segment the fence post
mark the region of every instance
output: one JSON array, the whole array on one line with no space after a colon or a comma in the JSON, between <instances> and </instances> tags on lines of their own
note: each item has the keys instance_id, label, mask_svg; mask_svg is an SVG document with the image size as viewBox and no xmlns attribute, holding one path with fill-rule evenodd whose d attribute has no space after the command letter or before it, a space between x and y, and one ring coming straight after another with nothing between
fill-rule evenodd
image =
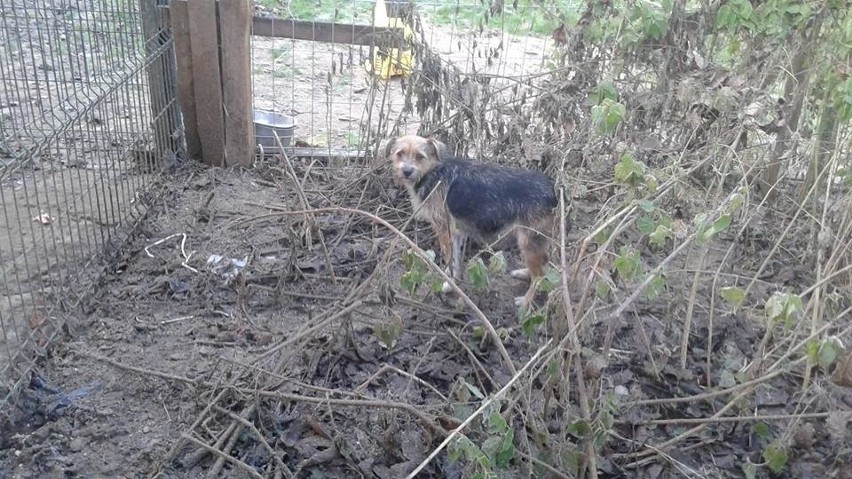
<instances>
[{"instance_id":1,"label":"fence post","mask_svg":"<svg viewBox=\"0 0 852 479\"><path fill-rule=\"evenodd\" d=\"M203 162L216 166L224 166L224 141L223 96L221 82L218 41L218 28L216 14L217 2L206 0L188 0L189 28L191 51L197 127L201 144Z\"/></svg>"},{"instance_id":2,"label":"fence post","mask_svg":"<svg viewBox=\"0 0 852 479\"><path fill-rule=\"evenodd\" d=\"M175 134L178 130L176 126L175 110L168 105L175 92L175 84L174 57L170 48L148 65L146 70L149 89L149 105L154 123L156 154L161 159L167 150L177 151ZM156 55L168 38L166 34L167 24L163 10L158 7L159 0L140 0L139 5L145 44L145 52L147 56Z\"/></svg>"},{"instance_id":3,"label":"fence post","mask_svg":"<svg viewBox=\"0 0 852 479\"><path fill-rule=\"evenodd\" d=\"M177 98L180 109L182 115L187 156L193 159L197 159L202 157L201 141L199 136L196 109L194 78L192 64L192 51L190 41L188 6L187 0L172 0L169 10L174 42L174 50L177 69Z\"/></svg>"},{"instance_id":4,"label":"fence post","mask_svg":"<svg viewBox=\"0 0 852 479\"><path fill-rule=\"evenodd\" d=\"M219 0L221 48L221 66L224 107L225 157L226 166L251 163L254 143L253 124L253 107L251 81L251 59L250 42L252 14L250 0Z\"/></svg>"}]
</instances>

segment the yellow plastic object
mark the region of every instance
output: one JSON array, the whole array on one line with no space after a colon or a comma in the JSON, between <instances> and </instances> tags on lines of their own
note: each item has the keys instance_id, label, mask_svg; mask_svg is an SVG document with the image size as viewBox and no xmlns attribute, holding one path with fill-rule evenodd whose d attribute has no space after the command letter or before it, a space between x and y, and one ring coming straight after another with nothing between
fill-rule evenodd
<instances>
[{"instance_id":1,"label":"yellow plastic object","mask_svg":"<svg viewBox=\"0 0 852 479\"><path fill-rule=\"evenodd\" d=\"M384 80L397 76L409 77L413 71L415 60L412 50L408 48L376 48L372 59L366 62L366 70ZM385 0L377 0L374 9L374 27L401 28L403 31L403 37L406 43L412 43L414 39L414 32L401 18L389 17Z\"/></svg>"}]
</instances>

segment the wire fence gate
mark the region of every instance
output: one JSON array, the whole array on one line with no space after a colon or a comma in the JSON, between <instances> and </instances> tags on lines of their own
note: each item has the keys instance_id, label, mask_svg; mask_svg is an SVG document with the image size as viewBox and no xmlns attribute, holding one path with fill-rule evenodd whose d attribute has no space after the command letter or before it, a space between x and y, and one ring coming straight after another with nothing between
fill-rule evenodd
<instances>
[{"instance_id":1,"label":"wire fence gate","mask_svg":"<svg viewBox=\"0 0 852 479\"><path fill-rule=\"evenodd\" d=\"M146 211L145 194L158 178L158 162L168 151L175 152L180 138L174 88L172 38L157 0L13 0L0 4L0 213L0 411L7 411L14 396L29 379L31 371L65 325L65 317L92 291L106 262Z\"/></svg>"}]
</instances>

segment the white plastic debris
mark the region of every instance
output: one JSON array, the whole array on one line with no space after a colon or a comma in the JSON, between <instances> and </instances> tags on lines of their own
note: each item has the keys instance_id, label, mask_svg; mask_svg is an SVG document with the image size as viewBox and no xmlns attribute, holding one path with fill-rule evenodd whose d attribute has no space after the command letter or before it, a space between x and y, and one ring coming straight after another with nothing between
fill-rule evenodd
<instances>
[{"instance_id":1,"label":"white plastic debris","mask_svg":"<svg viewBox=\"0 0 852 479\"><path fill-rule=\"evenodd\" d=\"M208 259L206 263L208 268L214 273L225 279L225 284L229 283L238 276L241 270L247 266L248 256L241 260L237 259L224 257L220 255L213 254Z\"/></svg>"}]
</instances>

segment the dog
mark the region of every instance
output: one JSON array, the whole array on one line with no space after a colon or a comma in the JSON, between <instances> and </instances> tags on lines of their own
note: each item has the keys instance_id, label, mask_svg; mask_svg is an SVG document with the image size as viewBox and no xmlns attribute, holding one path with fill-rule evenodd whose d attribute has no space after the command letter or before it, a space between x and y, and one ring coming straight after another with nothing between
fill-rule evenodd
<instances>
[{"instance_id":1,"label":"dog","mask_svg":"<svg viewBox=\"0 0 852 479\"><path fill-rule=\"evenodd\" d=\"M470 239L484 245L504 236L514 236L523 258L525 268L511 271L510 276L519 279L530 279L530 285L526 295L514 299L517 306L531 305L536 295L536 279L543 276L543 270L548 261L549 237L555 225L555 209L558 203L553 180L539 172L474 162L468 159L450 155L445 145L431 138L408 135L390 141L385 150L386 157L392 164L394 182L407 190L416 216L430 224L437 236L444 264L454 281L460 278L466 241ZM447 294L452 288L444 282L443 291Z\"/></svg>"}]
</instances>

